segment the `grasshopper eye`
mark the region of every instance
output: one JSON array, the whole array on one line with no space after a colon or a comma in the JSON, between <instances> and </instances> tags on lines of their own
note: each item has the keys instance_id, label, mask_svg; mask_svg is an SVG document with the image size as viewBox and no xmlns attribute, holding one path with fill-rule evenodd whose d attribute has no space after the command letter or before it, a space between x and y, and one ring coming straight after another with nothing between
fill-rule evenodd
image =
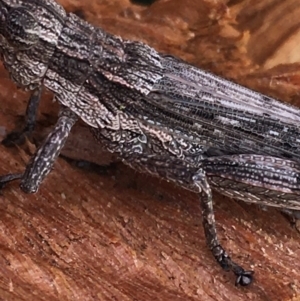
<instances>
[{"instance_id":1,"label":"grasshopper eye","mask_svg":"<svg viewBox=\"0 0 300 301\"><path fill-rule=\"evenodd\" d=\"M3 21L0 13L0 21L1 23L0 28L2 28L3 34L7 40L9 44L20 49L27 49L36 44L39 38L40 30L39 26L36 20L32 14L26 9L22 8L16 8L8 11L7 15L5 17L5 21Z\"/></svg>"},{"instance_id":2,"label":"grasshopper eye","mask_svg":"<svg viewBox=\"0 0 300 301\"><path fill-rule=\"evenodd\" d=\"M6 18L7 14L7 10L3 7L0 7L0 34L3 34L5 25Z\"/></svg>"}]
</instances>

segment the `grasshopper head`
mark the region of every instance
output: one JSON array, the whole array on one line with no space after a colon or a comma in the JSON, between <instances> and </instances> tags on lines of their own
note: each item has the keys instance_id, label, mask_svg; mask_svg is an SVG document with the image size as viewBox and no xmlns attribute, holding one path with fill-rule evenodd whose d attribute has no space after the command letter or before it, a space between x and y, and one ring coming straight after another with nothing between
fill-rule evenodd
<instances>
[{"instance_id":1,"label":"grasshopper head","mask_svg":"<svg viewBox=\"0 0 300 301\"><path fill-rule=\"evenodd\" d=\"M48 64L56 48L62 29L63 29L66 16L64 9L53 0L0 0L0 57L9 73L11 78L15 81L18 86L27 89L33 89L41 84L48 67Z\"/></svg>"},{"instance_id":2,"label":"grasshopper head","mask_svg":"<svg viewBox=\"0 0 300 301\"><path fill-rule=\"evenodd\" d=\"M7 47L10 47L16 50L26 49L30 48L38 42L40 34L40 28L38 23L36 19L33 15L28 8L20 6L21 7L8 7L1 4L0 0L0 33L4 39L7 44Z\"/></svg>"}]
</instances>

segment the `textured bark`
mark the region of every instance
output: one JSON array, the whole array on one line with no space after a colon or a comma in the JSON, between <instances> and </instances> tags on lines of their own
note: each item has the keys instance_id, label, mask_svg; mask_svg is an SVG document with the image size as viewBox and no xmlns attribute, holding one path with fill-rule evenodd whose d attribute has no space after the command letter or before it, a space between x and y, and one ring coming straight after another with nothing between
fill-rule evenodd
<instances>
[{"instance_id":1,"label":"textured bark","mask_svg":"<svg viewBox=\"0 0 300 301\"><path fill-rule=\"evenodd\" d=\"M221 271L206 248L201 222L201 214L197 195L158 180L137 173L118 163L115 168L102 173L92 169L86 170L78 169L60 158L37 194L27 195L20 191L16 182L7 186L0 197L0 300L217 300L298 300L300 296L300 235L276 209L262 210L256 206L234 201L221 196L215 196L215 210L219 233L222 242L232 256L246 268L255 269L255 282L249 288L235 288L233 276ZM300 53L297 46L300 40L299 4L297 0L235 1L200 1L186 0L158 1L150 7L133 6L126 1L66 1L59 1L69 10L78 12L91 22L125 38L141 40L160 50L180 57L200 67L214 72L257 90L293 103L298 104ZM28 94L15 89L2 67L0 74L0 140L20 122L20 117L25 111ZM114 160L94 142L81 123L69 142L71 146L65 155L106 165ZM32 144L28 143L20 148L7 148L0 146L0 174L22 170L32 150ZM38 126L34 136L38 144L56 119L57 105L52 103L50 94L46 93L40 112Z\"/></svg>"}]
</instances>

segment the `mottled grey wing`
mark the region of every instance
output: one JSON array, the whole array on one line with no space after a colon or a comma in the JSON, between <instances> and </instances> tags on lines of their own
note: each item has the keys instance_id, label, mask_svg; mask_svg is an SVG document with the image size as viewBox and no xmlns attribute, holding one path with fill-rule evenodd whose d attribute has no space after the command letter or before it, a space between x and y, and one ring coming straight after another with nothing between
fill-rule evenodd
<instances>
[{"instance_id":1,"label":"mottled grey wing","mask_svg":"<svg viewBox=\"0 0 300 301\"><path fill-rule=\"evenodd\" d=\"M165 74L161 80L155 84L153 90L148 96L148 101L155 105L157 117L161 116L162 121L167 122L179 130L189 131L191 135L210 147L218 149L227 153L252 153L269 155L300 160L300 113L299 109L243 87L191 66L172 58L166 58L165 65Z\"/></svg>"},{"instance_id":2,"label":"mottled grey wing","mask_svg":"<svg viewBox=\"0 0 300 301\"><path fill-rule=\"evenodd\" d=\"M300 165L296 162L274 157L250 154L252 155L237 155L217 157L211 157L203 160L202 163L208 177L210 185L216 190L223 194L235 199L239 199L248 202L256 203L276 207L294 209L300 210Z\"/></svg>"}]
</instances>

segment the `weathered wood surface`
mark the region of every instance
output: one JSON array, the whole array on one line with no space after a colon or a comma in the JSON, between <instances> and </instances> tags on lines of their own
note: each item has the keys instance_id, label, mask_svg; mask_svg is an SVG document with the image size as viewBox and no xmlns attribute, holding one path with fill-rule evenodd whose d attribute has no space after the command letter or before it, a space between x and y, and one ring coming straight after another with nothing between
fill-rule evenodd
<instances>
[{"instance_id":1,"label":"weathered wood surface","mask_svg":"<svg viewBox=\"0 0 300 301\"><path fill-rule=\"evenodd\" d=\"M221 271L206 248L201 223L201 213L196 195L158 180L134 172L121 164L103 174L90 170L80 170L60 158L37 194L27 195L19 191L17 183L9 185L0 197L0 300L202 300L300 300L300 235L279 212L273 209L262 210L256 206L234 201L224 197L216 196L215 210L220 237L223 244L236 260L247 268L255 269L255 283L247 288L237 288L233 286L234 276ZM262 92L299 105L300 61L300 13L299 2L295 0L238 1L186 0L158 1L150 7L133 6L127 0L103 1L77 1L65 0L60 2L69 10L82 14L87 20L125 38L141 40L160 50L180 57L198 66L234 80ZM0 68L0 139L18 123L25 109L28 94L17 90L8 78L7 72ZM101 164L109 164L113 159L87 136L85 128L81 125L71 140L73 151L65 154L74 158L85 158ZM0 146L0 174L22 170L33 146L29 143L20 148L7 148ZM55 121L57 105L52 103L50 94L46 94L40 112L35 138L38 142Z\"/></svg>"}]
</instances>

